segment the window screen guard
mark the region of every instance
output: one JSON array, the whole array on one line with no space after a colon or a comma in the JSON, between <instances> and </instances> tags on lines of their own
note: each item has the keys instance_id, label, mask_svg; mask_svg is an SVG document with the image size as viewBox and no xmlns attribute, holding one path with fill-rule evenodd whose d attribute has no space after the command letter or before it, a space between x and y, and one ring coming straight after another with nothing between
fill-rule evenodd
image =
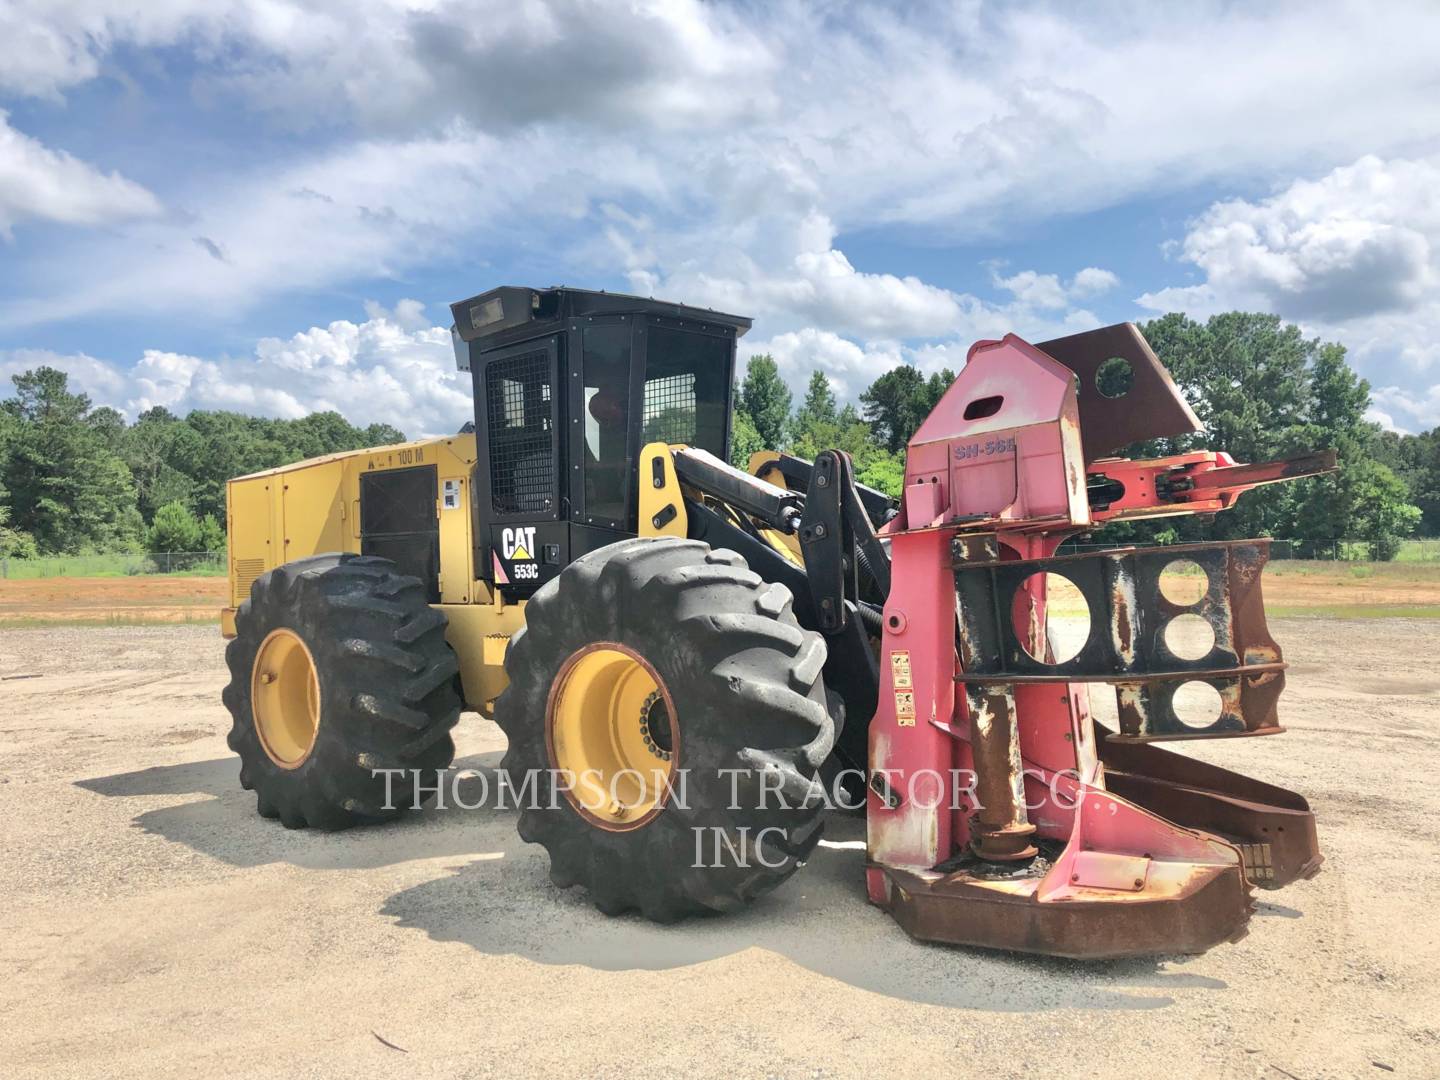
<instances>
[{"instance_id":1,"label":"window screen guard","mask_svg":"<svg viewBox=\"0 0 1440 1080\"><path fill-rule=\"evenodd\" d=\"M662 441L697 446L723 457L726 451L727 402L730 383L730 340L723 337L656 325L649 331L642 408L642 442Z\"/></svg>"},{"instance_id":2,"label":"window screen guard","mask_svg":"<svg viewBox=\"0 0 1440 1080\"><path fill-rule=\"evenodd\" d=\"M496 514L534 513L549 514L554 510L556 481L553 438L554 408L550 354L545 347L489 362L486 372L485 385L490 464L491 502Z\"/></svg>"},{"instance_id":3,"label":"window screen guard","mask_svg":"<svg viewBox=\"0 0 1440 1080\"><path fill-rule=\"evenodd\" d=\"M644 442L694 443L696 430L695 377L691 372L648 379L644 387L643 420Z\"/></svg>"}]
</instances>

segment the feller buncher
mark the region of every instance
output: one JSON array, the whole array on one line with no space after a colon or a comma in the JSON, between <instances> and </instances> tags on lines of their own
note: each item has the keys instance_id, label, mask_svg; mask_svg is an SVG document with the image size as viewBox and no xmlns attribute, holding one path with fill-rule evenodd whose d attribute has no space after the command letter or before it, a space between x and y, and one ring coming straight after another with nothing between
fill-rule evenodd
<instances>
[{"instance_id":1,"label":"feller buncher","mask_svg":"<svg viewBox=\"0 0 1440 1080\"><path fill-rule=\"evenodd\" d=\"M233 747L261 814L293 828L339 829L399 815L396 776L447 769L462 706L493 718L509 739L502 766L520 800L519 835L547 849L555 884L582 887L607 915L636 909L655 921L736 909L789 878L816 846L826 806L851 801L867 814L867 895L918 939L1078 957L1197 952L1245 933L1254 887L1277 888L1319 869L1314 817L1299 795L1156 746L1157 742L1276 734L1285 662L1266 628L1259 580L1268 548L1264 540L1075 552L1061 544L1111 521L1223 511L1250 487L1333 469L1333 453L1249 466L1212 451L1139 461L1109 456L1132 443L1198 431L1200 424L1135 326L1123 324L1033 345L1013 335L973 345L964 369L910 441L899 500L857 484L847 455L829 450L810 462L767 451L745 471L728 465L736 346L750 319L671 303L579 289L502 287L453 305L456 363L473 377L475 422L457 435L319 458L232 480L227 493L231 606L224 610ZM1071 582L1088 612L1065 640L1046 581ZM1178 706L1196 689L1212 699L1199 717Z\"/></svg>"}]
</instances>

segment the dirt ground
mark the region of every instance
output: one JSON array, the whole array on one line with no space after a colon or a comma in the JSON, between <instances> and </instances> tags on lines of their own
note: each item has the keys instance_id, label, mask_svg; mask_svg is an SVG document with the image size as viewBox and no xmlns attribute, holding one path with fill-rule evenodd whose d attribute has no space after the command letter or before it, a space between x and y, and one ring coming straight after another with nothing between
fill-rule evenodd
<instances>
[{"instance_id":1,"label":"dirt ground","mask_svg":"<svg viewBox=\"0 0 1440 1080\"><path fill-rule=\"evenodd\" d=\"M1341 614L1345 608L1382 608L1428 607L1427 615L1434 617L1440 604L1440 563L1352 563L1289 561L1275 561L1267 567L1262 585L1268 609L1275 612L1298 613L1313 611Z\"/></svg>"},{"instance_id":2,"label":"dirt ground","mask_svg":"<svg viewBox=\"0 0 1440 1080\"><path fill-rule=\"evenodd\" d=\"M164 575L116 577L0 580L0 626L31 626L57 623L109 625L210 622L228 601L228 583L225 577L191 577ZM1369 608L1368 615L1404 615L1407 607L1430 618L1440 614L1440 563L1355 564L1351 563L1280 561L1269 565L1263 584L1268 608L1291 615L1314 611L1343 616L1345 608ZM1199 579L1166 575L1177 584L1177 598ZM1067 594L1063 584L1056 587L1063 607Z\"/></svg>"},{"instance_id":3,"label":"dirt ground","mask_svg":"<svg viewBox=\"0 0 1440 1080\"><path fill-rule=\"evenodd\" d=\"M0 1075L11 1076L788 1076L954 1075L1352 1077L1440 1076L1440 796L1433 781L1440 763L1440 620L1279 620L1273 626L1294 664L1283 708L1287 736L1204 745L1197 751L1311 796L1328 862L1319 877L1262 897L1249 937L1200 957L1082 964L915 944L863 897L861 823L834 817L811 865L744 915L664 926L600 916L579 893L551 887L544 852L517 839L511 811L428 811L402 823L337 835L295 833L257 816L224 743L222 641L201 626L8 629L0 635ZM462 764L493 770L503 743L496 727L467 715L458 734Z\"/></svg>"},{"instance_id":4,"label":"dirt ground","mask_svg":"<svg viewBox=\"0 0 1440 1080\"><path fill-rule=\"evenodd\" d=\"M214 621L229 598L228 578L221 576L140 575L116 577L0 580L0 626L62 621L80 623L154 623Z\"/></svg>"}]
</instances>

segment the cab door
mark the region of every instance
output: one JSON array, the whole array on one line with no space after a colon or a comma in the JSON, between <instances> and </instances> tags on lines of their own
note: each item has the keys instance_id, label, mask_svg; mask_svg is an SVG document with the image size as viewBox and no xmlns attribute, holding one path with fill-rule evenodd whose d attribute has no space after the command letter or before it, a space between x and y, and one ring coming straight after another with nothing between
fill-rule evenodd
<instances>
[{"instance_id":1,"label":"cab door","mask_svg":"<svg viewBox=\"0 0 1440 1080\"><path fill-rule=\"evenodd\" d=\"M564 519L569 480L562 474L560 429L563 422L561 380L563 345L559 334L554 334L486 353L475 377L480 428L476 438L485 451L475 470L475 566L477 575L507 590L508 595L523 598L559 572L569 560L569 540Z\"/></svg>"},{"instance_id":2,"label":"cab door","mask_svg":"<svg viewBox=\"0 0 1440 1080\"><path fill-rule=\"evenodd\" d=\"M640 323L626 314L575 319L567 337L573 377L568 380L571 422L568 426L568 455L572 480L570 516L571 559L635 534L637 469L641 435L637 418L640 366L635 359L643 353Z\"/></svg>"}]
</instances>

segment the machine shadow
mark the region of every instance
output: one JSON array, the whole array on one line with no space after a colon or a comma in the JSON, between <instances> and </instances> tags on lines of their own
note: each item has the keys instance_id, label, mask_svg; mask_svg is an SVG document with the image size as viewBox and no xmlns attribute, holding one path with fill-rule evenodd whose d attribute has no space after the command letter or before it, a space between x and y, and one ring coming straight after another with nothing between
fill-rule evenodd
<instances>
[{"instance_id":1,"label":"machine shadow","mask_svg":"<svg viewBox=\"0 0 1440 1080\"><path fill-rule=\"evenodd\" d=\"M282 862L308 869L372 869L423 859L455 859L445 874L390 896L379 911L400 926L493 955L512 955L549 965L582 964L602 971L661 970L700 964L754 948L769 949L816 973L871 992L918 1003L993 1011L1045 1011L1062 1008L1134 1010L1164 1008L1173 1003L1172 992L1225 988L1223 981L1171 969L1154 959L1088 963L925 944L911 940L886 914L866 903L863 884L864 820L854 816L830 815L823 843L794 879L744 912L661 927L635 914L611 919L595 910L582 889L558 890L549 880L547 855L518 839L513 809L426 809L391 823L332 834L289 830L256 814L253 793L238 788L236 759L229 757L78 780L76 786L109 798L198 795L206 798L141 812L133 826L239 868ZM477 776L459 780L458 795L468 805L485 804L498 779L499 751L460 758L454 768L476 770Z\"/></svg>"},{"instance_id":2,"label":"machine shadow","mask_svg":"<svg viewBox=\"0 0 1440 1080\"><path fill-rule=\"evenodd\" d=\"M467 857L517 846L513 811L489 808L485 794L496 790L500 752L488 752L456 760L454 770L473 770L478 775L458 778L452 791L473 810L430 806L394 821L335 833L286 829L280 822L257 815L254 793L240 788L237 760L234 756L147 769L78 781L75 786L107 797L128 797L196 794L210 797L142 812L133 819L134 827L240 868L282 862L309 869L370 869L430 858Z\"/></svg>"},{"instance_id":3,"label":"machine shadow","mask_svg":"<svg viewBox=\"0 0 1440 1080\"><path fill-rule=\"evenodd\" d=\"M867 903L863 883L863 819L832 815L826 824L827 838L793 879L740 914L690 919L672 926L656 925L635 914L612 918L597 912L581 889L559 890L549 881L547 857L541 848L520 844L514 834L500 843L501 859L492 854L456 867L449 874L393 894L380 910L402 927L421 930L434 940L464 944L485 954L518 956L544 965L583 965L604 971L663 970L699 964L755 948L770 950L816 973L887 997L945 1007L1023 1012L1070 1008L1136 1010L1163 1008L1175 1002L1169 991L1225 989L1223 980L1167 969L1156 959L1088 963L925 944L911 940L885 913Z\"/></svg>"}]
</instances>

